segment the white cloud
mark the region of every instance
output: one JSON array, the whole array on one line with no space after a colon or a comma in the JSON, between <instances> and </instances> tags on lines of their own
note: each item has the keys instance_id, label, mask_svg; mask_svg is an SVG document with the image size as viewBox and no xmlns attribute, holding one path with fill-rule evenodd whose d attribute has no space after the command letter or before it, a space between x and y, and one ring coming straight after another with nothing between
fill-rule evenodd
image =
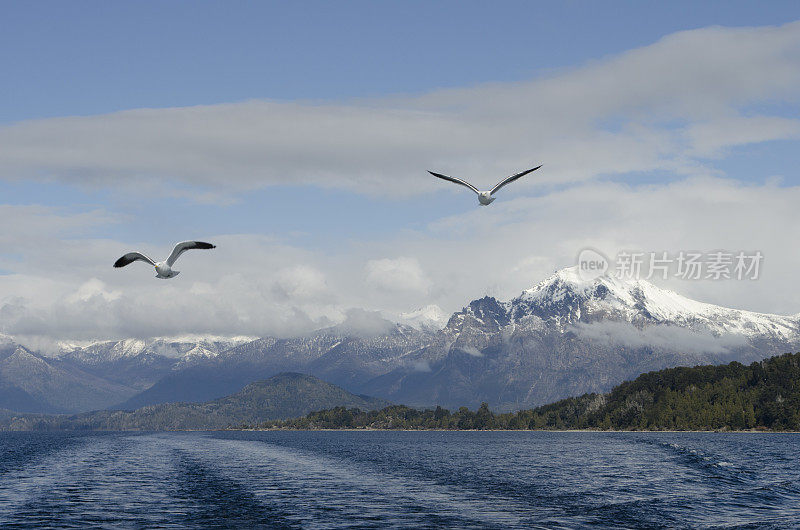
<instances>
[{"instance_id":1,"label":"white cloud","mask_svg":"<svg viewBox=\"0 0 800 530\"><path fill-rule=\"evenodd\" d=\"M328 292L325 275L320 271L313 267L302 265L297 265L278 271L275 275L275 280L273 287L275 292L287 298L298 300L318 300Z\"/></svg>"},{"instance_id":2,"label":"white cloud","mask_svg":"<svg viewBox=\"0 0 800 530\"><path fill-rule=\"evenodd\" d=\"M724 149L747 144L783 139L795 139L800 137L800 121L795 119L760 116L754 117L732 116L728 118L721 118L714 121L694 124L687 128L686 134L693 153L699 156L719 156Z\"/></svg>"},{"instance_id":3,"label":"white cloud","mask_svg":"<svg viewBox=\"0 0 800 530\"><path fill-rule=\"evenodd\" d=\"M753 113L755 103L798 100L800 85L800 21L777 27L699 29L672 34L650 45L530 82L485 85L472 88L441 90L420 96L326 103L261 101L167 109L137 109L105 115L28 121L0 127L0 178L52 179L92 186L119 188L125 186L140 193L191 195L202 201L217 201L221 195L277 184L308 184L392 195L421 193L438 186L423 171L430 167L492 182L498 177L540 161L548 168L534 180L518 183L518 187L583 180L599 175L662 169L684 174L695 174L702 159L732 145L797 136L797 120Z\"/></svg>"},{"instance_id":4,"label":"white cloud","mask_svg":"<svg viewBox=\"0 0 800 530\"><path fill-rule=\"evenodd\" d=\"M431 283L419 263L417 259L409 257L401 257L393 259L385 258L368 261L365 268L367 285L379 290L394 292L411 291L421 293L426 293L430 287Z\"/></svg>"},{"instance_id":5,"label":"white cloud","mask_svg":"<svg viewBox=\"0 0 800 530\"><path fill-rule=\"evenodd\" d=\"M66 299L70 302L87 302L96 297L100 297L104 301L109 302L120 298L122 294L121 291L108 291L105 283L95 277L80 285L77 291Z\"/></svg>"},{"instance_id":6,"label":"white cloud","mask_svg":"<svg viewBox=\"0 0 800 530\"><path fill-rule=\"evenodd\" d=\"M365 337L370 337L384 334L394 327L394 323L385 319L376 311L370 311L357 308L353 308L346 311L344 321L337 326L347 334Z\"/></svg>"},{"instance_id":7,"label":"white cloud","mask_svg":"<svg viewBox=\"0 0 800 530\"><path fill-rule=\"evenodd\" d=\"M17 218L25 211L27 227L22 241L11 241L12 254L0 258L0 268L11 273L0 276L0 333L49 336L58 339L141 337L198 333L289 336L346 320L350 308L365 308L393 316L435 303L447 313L460 309L470 300L488 294L507 300L559 268L572 265L580 248L594 247L613 259L619 250L663 251L694 250L760 250L764 255L762 274L758 281L660 281L662 285L696 299L742 309L789 314L798 313L796 264L800 262L800 251L789 235L800 232L800 218L796 215L800 187L779 187L773 184L746 185L714 176L658 185L636 186L608 182L586 183L546 195L495 202L491 207L473 209L416 232L403 232L343 247L336 253L297 248L274 238L256 235L221 235L209 237L219 246L215 251L188 253L181 258L182 275L170 281L155 280L152 269L137 263L123 269L112 269L113 258L134 247L157 255L165 250L145 244L85 238L93 223L105 223L104 215L75 214L76 220L47 209L13 210ZM57 232L63 226L72 226L79 238L69 238L71 231Z\"/></svg>"},{"instance_id":8,"label":"white cloud","mask_svg":"<svg viewBox=\"0 0 800 530\"><path fill-rule=\"evenodd\" d=\"M0 226L5 227L0 232L0 246L7 250L12 248L16 251L29 250L36 246L44 247L43 242L57 242L62 234L81 235L99 225L108 224L119 222L120 218L99 209L87 211L76 211L66 208L54 208L36 205L20 205L0 204Z\"/></svg>"},{"instance_id":9,"label":"white cloud","mask_svg":"<svg viewBox=\"0 0 800 530\"><path fill-rule=\"evenodd\" d=\"M159 257L170 250L145 242L92 238L93 230L122 219L105 211L0 205L0 238L0 332L65 339L210 333L285 336L348 320L355 328L374 329L383 325L375 314L352 312L357 307L395 315L435 303L448 313L485 294L509 299L560 267L572 265L579 250L591 246L612 257L620 250L761 250L765 257L762 278L755 282L669 282L669 288L704 301L765 312L798 313L796 268L800 254L790 235L800 232L800 188L761 184L745 185L723 178L702 166L737 145L798 136L798 119L769 113L769 103L797 104L800 91L800 22L777 27L692 30L671 35L652 45L529 82L436 91L427 95L334 103L288 103L265 101L171 109L141 109L100 116L38 120L0 127L0 178L66 182L119 190L126 185L143 194L188 194L207 202L248 189L278 184L307 184L385 194L413 194L443 187L423 172L430 167L467 176L489 175L487 183L533 162L544 162L547 171L515 184L516 200L510 195L488 207L437 220L422 229L389 233L324 251L299 247L279 238L255 234L209 234L218 249L181 257L182 276L166 282L153 280L153 271L138 263L120 271L110 268L114 258L134 248ZM672 176L672 181L651 186L590 180L595 176L656 169ZM553 185L547 195L525 196L534 186Z\"/></svg>"}]
</instances>

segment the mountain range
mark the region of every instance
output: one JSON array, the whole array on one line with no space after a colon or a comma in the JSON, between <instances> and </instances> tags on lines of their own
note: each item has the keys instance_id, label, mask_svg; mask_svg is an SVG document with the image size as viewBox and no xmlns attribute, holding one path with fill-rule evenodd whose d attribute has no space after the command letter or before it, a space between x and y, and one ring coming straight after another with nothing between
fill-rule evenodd
<instances>
[{"instance_id":1,"label":"mountain range","mask_svg":"<svg viewBox=\"0 0 800 530\"><path fill-rule=\"evenodd\" d=\"M216 429L258 424L268 420L285 419L302 416L320 408L342 407L373 410L388 406L388 402L370 397L354 395L341 388L309 375L290 373L282 373L265 380L251 383L232 395L205 403L167 403L145 407L132 411L104 410L72 415L51 415L33 414L21 415L0 411L0 429L9 430L163 430Z\"/></svg>"},{"instance_id":2,"label":"mountain range","mask_svg":"<svg viewBox=\"0 0 800 530\"><path fill-rule=\"evenodd\" d=\"M0 408L22 412L67 413L107 408L117 404L145 390L173 371L190 366L196 361L214 356L225 350L252 339L241 337L223 339L214 337L188 337L168 339L105 341L83 345L63 344L55 356L42 354L17 343L11 336L0 336Z\"/></svg>"},{"instance_id":3,"label":"mountain range","mask_svg":"<svg viewBox=\"0 0 800 530\"><path fill-rule=\"evenodd\" d=\"M385 322L368 332L338 325L297 338L207 337L110 341L78 345L64 345L56 355L44 356L7 337L0 341L0 408L29 412L76 412L104 408L131 409L168 402L208 402L238 391L247 384L287 371L310 374L354 392L414 406L476 407L485 400L494 410L504 411L528 408L588 392L605 392L618 383L648 371L677 366L752 361L798 349L800 345L800 318L731 309L695 301L642 280L622 280L607 276L585 280L574 267L557 272L509 301L486 297L474 301L445 320L435 305L404 315L401 322Z\"/></svg>"}]
</instances>

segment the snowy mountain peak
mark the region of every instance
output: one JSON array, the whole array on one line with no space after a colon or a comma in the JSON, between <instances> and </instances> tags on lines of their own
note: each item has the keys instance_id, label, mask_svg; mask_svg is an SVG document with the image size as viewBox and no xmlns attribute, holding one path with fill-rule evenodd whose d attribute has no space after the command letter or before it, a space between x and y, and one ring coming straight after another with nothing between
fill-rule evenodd
<instances>
[{"instance_id":1,"label":"snowy mountain peak","mask_svg":"<svg viewBox=\"0 0 800 530\"><path fill-rule=\"evenodd\" d=\"M449 317L438 305L432 304L413 311L399 314L399 321L402 323L422 331L434 331L440 329L445 326Z\"/></svg>"},{"instance_id":2,"label":"snowy mountain peak","mask_svg":"<svg viewBox=\"0 0 800 530\"><path fill-rule=\"evenodd\" d=\"M602 309L613 312L625 312L634 311L654 320L666 320L689 313L707 313L717 306L695 301L668 290L660 288L645 280L621 279L611 276L602 276L592 279L584 279L580 275L576 266L558 271L521 294L512 303L560 309L573 308L578 305L589 303L589 309Z\"/></svg>"},{"instance_id":3,"label":"snowy mountain peak","mask_svg":"<svg viewBox=\"0 0 800 530\"><path fill-rule=\"evenodd\" d=\"M727 308L693 300L670 290L660 288L645 280L621 279L611 276L603 276L592 279L582 279L576 266L558 271L511 301L511 311L514 319L519 320L530 315L563 324L589 323L601 320L624 321L638 326L652 324L667 324L710 331L715 334L726 333L735 333L743 335L766 335L795 340L800 336L800 320L796 317L764 314Z\"/></svg>"},{"instance_id":4,"label":"snowy mountain peak","mask_svg":"<svg viewBox=\"0 0 800 530\"><path fill-rule=\"evenodd\" d=\"M89 364L123 360L141 357L156 356L178 360L184 358L193 359L215 356L221 352L253 340L253 337L238 336L230 337L191 335L176 337L158 337L150 339L124 339L116 341L103 341L80 344L62 343L61 355L82 361Z\"/></svg>"}]
</instances>

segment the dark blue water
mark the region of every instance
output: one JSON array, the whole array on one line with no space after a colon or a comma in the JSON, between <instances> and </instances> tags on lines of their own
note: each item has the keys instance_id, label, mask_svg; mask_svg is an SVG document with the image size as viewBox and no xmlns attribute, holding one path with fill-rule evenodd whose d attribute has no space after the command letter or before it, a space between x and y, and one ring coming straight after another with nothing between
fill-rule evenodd
<instances>
[{"instance_id":1,"label":"dark blue water","mask_svg":"<svg viewBox=\"0 0 800 530\"><path fill-rule=\"evenodd\" d=\"M251 528L255 527L320 528L448 527L471 528L656 528L661 527L800 528L800 434L466 432L229 432L225 433L82 434L0 433L0 527L8 527Z\"/></svg>"}]
</instances>

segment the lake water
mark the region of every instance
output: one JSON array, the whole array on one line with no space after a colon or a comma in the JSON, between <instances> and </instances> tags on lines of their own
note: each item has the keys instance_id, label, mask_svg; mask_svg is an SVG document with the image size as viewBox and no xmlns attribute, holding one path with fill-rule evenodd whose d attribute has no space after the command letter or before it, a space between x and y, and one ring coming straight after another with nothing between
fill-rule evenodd
<instances>
[{"instance_id":1,"label":"lake water","mask_svg":"<svg viewBox=\"0 0 800 530\"><path fill-rule=\"evenodd\" d=\"M800 434L471 432L217 432L213 433L0 433L0 527L99 527L226 528L281 527L323 528L448 527L471 528L654 528L659 527L800 528Z\"/></svg>"}]
</instances>

